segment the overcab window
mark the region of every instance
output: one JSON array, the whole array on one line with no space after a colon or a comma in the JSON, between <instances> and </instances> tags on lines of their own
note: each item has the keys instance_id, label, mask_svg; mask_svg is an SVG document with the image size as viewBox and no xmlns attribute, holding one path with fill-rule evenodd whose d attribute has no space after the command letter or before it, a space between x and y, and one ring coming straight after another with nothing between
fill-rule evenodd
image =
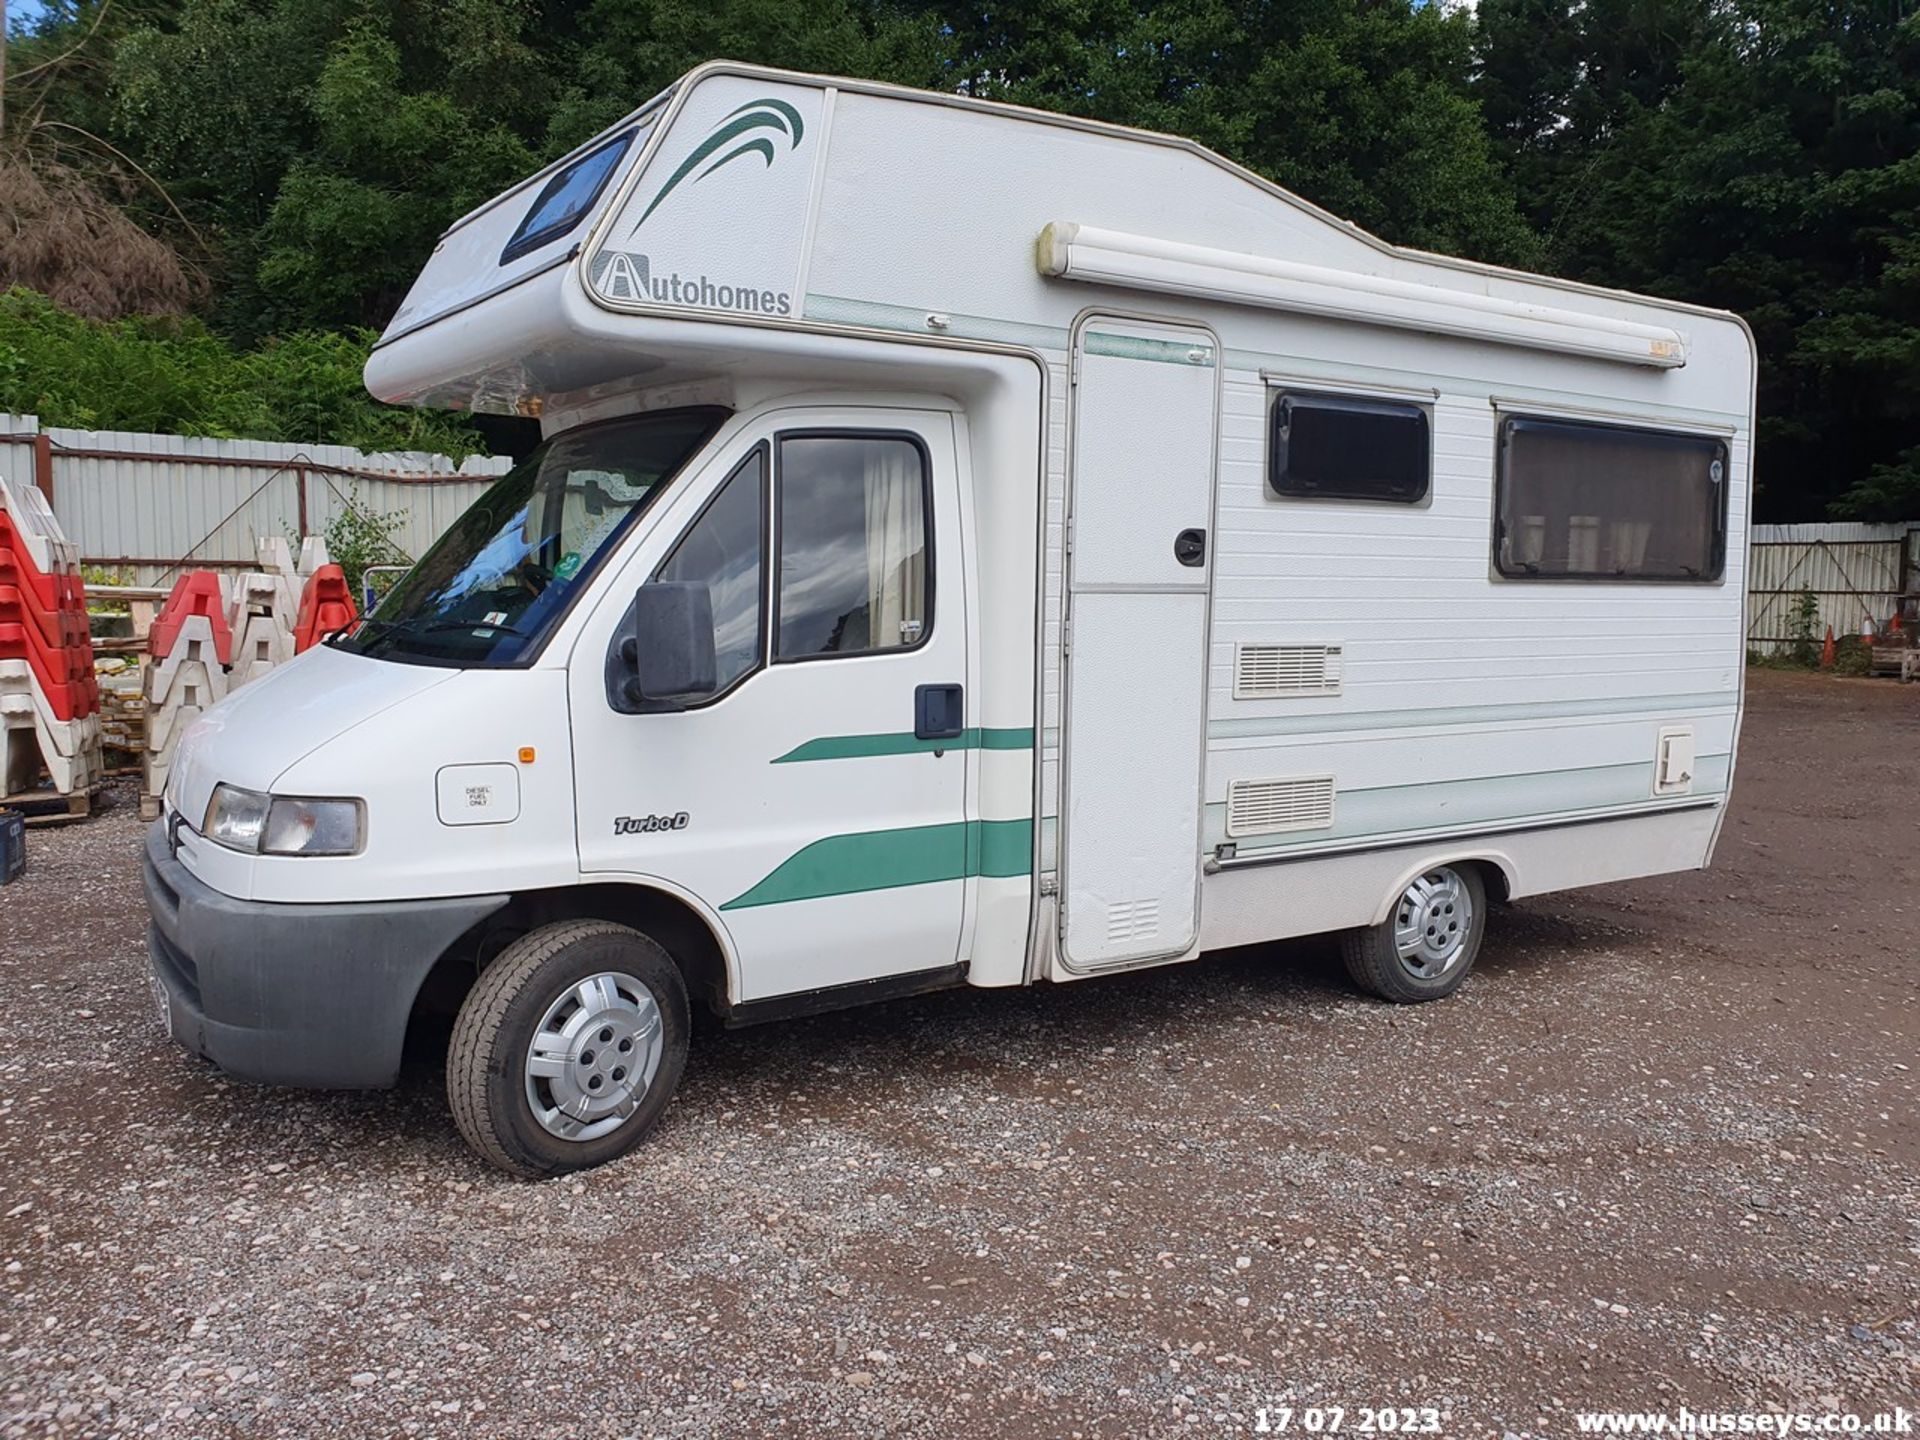
<instances>
[{"instance_id":1,"label":"overcab window","mask_svg":"<svg viewBox=\"0 0 1920 1440\"><path fill-rule=\"evenodd\" d=\"M629 129L564 167L547 182L505 246L499 262L505 264L547 244L573 230L596 201L637 133Z\"/></svg>"},{"instance_id":2,"label":"overcab window","mask_svg":"<svg viewBox=\"0 0 1920 1440\"><path fill-rule=\"evenodd\" d=\"M1496 507L1495 563L1500 575L1517 579L1696 582L1717 581L1724 572L1728 457L1726 443L1716 438L1603 424L1515 416L1501 424Z\"/></svg>"}]
</instances>

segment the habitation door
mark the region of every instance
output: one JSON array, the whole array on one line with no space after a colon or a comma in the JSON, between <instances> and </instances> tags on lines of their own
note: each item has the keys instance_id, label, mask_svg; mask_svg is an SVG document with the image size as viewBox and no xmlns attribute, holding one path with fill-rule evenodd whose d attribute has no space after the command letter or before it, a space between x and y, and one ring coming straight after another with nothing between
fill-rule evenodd
<instances>
[{"instance_id":1,"label":"habitation door","mask_svg":"<svg viewBox=\"0 0 1920 1440\"><path fill-rule=\"evenodd\" d=\"M1074 348L1062 809L1062 950L1069 968L1090 969L1176 955L1191 947L1197 935L1213 496L1218 406L1218 343L1209 331L1097 315L1079 326Z\"/></svg>"}]
</instances>

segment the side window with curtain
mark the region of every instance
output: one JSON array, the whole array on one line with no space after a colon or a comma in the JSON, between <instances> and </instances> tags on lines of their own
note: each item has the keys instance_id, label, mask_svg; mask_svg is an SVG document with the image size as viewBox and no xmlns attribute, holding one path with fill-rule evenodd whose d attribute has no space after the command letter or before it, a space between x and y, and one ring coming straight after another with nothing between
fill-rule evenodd
<instances>
[{"instance_id":1,"label":"side window with curtain","mask_svg":"<svg viewBox=\"0 0 1920 1440\"><path fill-rule=\"evenodd\" d=\"M757 666L763 647L762 561L766 451L763 446L743 460L655 573L655 581L704 583L709 591L714 629L718 691L724 692Z\"/></svg>"},{"instance_id":2,"label":"side window with curtain","mask_svg":"<svg viewBox=\"0 0 1920 1440\"><path fill-rule=\"evenodd\" d=\"M928 471L924 451L911 439L887 435L793 435L780 439L778 609L774 653L778 661L910 649L924 641L933 622L927 508Z\"/></svg>"},{"instance_id":3,"label":"side window with curtain","mask_svg":"<svg viewBox=\"0 0 1920 1440\"><path fill-rule=\"evenodd\" d=\"M1502 421L1497 478L1495 563L1502 577L1529 580L1714 582L1724 575L1728 451L1724 440L1714 437L1590 422L1516 416Z\"/></svg>"}]
</instances>

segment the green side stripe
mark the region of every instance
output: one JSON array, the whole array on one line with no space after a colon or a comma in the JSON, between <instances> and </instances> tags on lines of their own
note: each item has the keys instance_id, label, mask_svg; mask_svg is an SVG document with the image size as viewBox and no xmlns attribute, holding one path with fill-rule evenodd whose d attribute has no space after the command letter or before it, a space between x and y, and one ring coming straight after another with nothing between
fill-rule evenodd
<instances>
[{"instance_id":1,"label":"green side stripe","mask_svg":"<svg viewBox=\"0 0 1920 1440\"><path fill-rule=\"evenodd\" d=\"M1087 331L1083 343L1086 354L1211 368L1214 363L1213 347L1153 338ZM1201 358L1194 358L1196 350Z\"/></svg>"},{"instance_id":2,"label":"green side stripe","mask_svg":"<svg viewBox=\"0 0 1920 1440\"><path fill-rule=\"evenodd\" d=\"M1731 691L1649 696L1628 696L1565 702L1517 702L1487 705L1434 707L1397 711L1327 712L1306 715L1214 720L1208 726L1209 740L1258 739L1294 734L1314 735L1353 730L1425 727L1526 720L1651 715L1667 716L1683 712L1733 712L1737 698Z\"/></svg>"},{"instance_id":3,"label":"green side stripe","mask_svg":"<svg viewBox=\"0 0 1920 1440\"><path fill-rule=\"evenodd\" d=\"M822 737L807 741L774 760L774 764L925 753L937 750L1016 750L1033 748L1032 728L976 728L965 729L959 736L936 740L923 740L908 732Z\"/></svg>"},{"instance_id":4,"label":"green side stripe","mask_svg":"<svg viewBox=\"0 0 1920 1440\"><path fill-rule=\"evenodd\" d=\"M724 911L976 877L1003 878L1028 875L1031 868L1032 821L1024 820L974 821L832 836L808 844L747 891L719 907Z\"/></svg>"}]
</instances>

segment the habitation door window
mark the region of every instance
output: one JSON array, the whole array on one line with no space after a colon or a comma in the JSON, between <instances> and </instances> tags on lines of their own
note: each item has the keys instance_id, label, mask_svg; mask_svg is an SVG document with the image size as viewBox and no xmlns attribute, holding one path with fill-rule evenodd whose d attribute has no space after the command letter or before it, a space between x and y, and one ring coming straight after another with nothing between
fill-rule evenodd
<instances>
[{"instance_id":1,"label":"habitation door window","mask_svg":"<svg viewBox=\"0 0 1920 1440\"><path fill-rule=\"evenodd\" d=\"M778 462L778 611L774 646L776 660L792 660L913 648L924 641L932 624L927 461L917 441L898 435L812 434L781 437Z\"/></svg>"},{"instance_id":2,"label":"habitation door window","mask_svg":"<svg viewBox=\"0 0 1920 1440\"><path fill-rule=\"evenodd\" d=\"M1413 404L1295 391L1279 391L1272 404L1268 483L1275 494L1285 497L1417 503L1428 494L1431 467L1429 422L1425 409Z\"/></svg>"},{"instance_id":3,"label":"habitation door window","mask_svg":"<svg viewBox=\"0 0 1920 1440\"><path fill-rule=\"evenodd\" d=\"M1509 417L1501 425L1496 508L1495 564L1500 575L1517 579L1696 582L1716 581L1724 574L1727 446L1717 438L1586 422Z\"/></svg>"}]
</instances>

